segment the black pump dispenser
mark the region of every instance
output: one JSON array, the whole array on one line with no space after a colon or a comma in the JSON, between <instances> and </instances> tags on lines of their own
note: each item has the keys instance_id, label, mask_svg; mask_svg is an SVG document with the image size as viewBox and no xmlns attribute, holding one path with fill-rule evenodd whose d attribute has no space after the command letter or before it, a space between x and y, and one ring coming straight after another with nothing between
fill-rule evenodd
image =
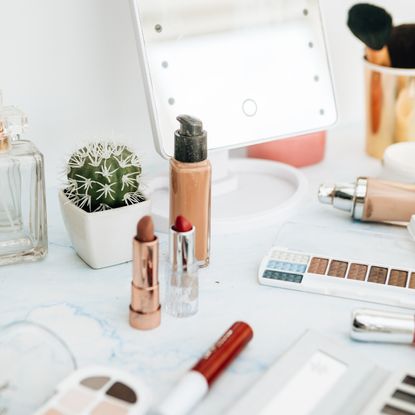
<instances>
[{"instance_id":1,"label":"black pump dispenser","mask_svg":"<svg viewBox=\"0 0 415 415\"><path fill-rule=\"evenodd\" d=\"M180 128L175 131L175 143L174 158L178 161L186 163L194 163L203 161L207 159L207 134L205 130L203 130L203 123L198 119L188 115L180 115L176 118L180 123Z\"/></svg>"}]
</instances>

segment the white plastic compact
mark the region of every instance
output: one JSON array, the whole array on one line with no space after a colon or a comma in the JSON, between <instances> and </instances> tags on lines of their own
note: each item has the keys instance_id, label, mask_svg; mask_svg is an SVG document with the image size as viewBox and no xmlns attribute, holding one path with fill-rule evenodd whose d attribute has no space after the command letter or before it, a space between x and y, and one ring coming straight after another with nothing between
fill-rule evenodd
<instances>
[{"instance_id":1,"label":"white plastic compact","mask_svg":"<svg viewBox=\"0 0 415 415\"><path fill-rule=\"evenodd\" d=\"M52 398L33 415L141 415L145 413L150 403L148 390L141 380L125 372L115 369L107 367L89 367L75 371L57 386L56 391Z\"/></svg>"},{"instance_id":2,"label":"white plastic compact","mask_svg":"<svg viewBox=\"0 0 415 415\"><path fill-rule=\"evenodd\" d=\"M364 356L354 353L352 349L336 343L317 333L309 331L281 357L277 360L259 381L228 411L226 415L272 415L279 414L302 415L378 415L382 414L397 415L415 415L415 369L392 374L378 367Z\"/></svg>"}]
</instances>

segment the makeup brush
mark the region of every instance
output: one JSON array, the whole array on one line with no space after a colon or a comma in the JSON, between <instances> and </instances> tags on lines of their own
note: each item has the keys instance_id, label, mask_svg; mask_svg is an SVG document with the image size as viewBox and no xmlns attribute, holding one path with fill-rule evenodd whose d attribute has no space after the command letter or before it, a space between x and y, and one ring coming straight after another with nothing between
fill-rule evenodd
<instances>
[{"instance_id":1,"label":"makeup brush","mask_svg":"<svg viewBox=\"0 0 415 415\"><path fill-rule=\"evenodd\" d=\"M393 26L392 17L387 11L380 7L362 2L351 7L348 14L347 24L352 33L366 45L366 57L369 62L379 65L386 66L391 66L397 68L415 68L415 24L405 24L397 26Z\"/></svg>"},{"instance_id":2,"label":"makeup brush","mask_svg":"<svg viewBox=\"0 0 415 415\"><path fill-rule=\"evenodd\" d=\"M352 33L366 45L366 58L372 63L385 66L391 66L391 63L387 43L391 36L393 24L391 15L382 8L366 3L361 3L353 6L349 9L347 24Z\"/></svg>"},{"instance_id":3,"label":"makeup brush","mask_svg":"<svg viewBox=\"0 0 415 415\"><path fill-rule=\"evenodd\" d=\"M367 46L365 54L367 60L372 63L384 66L391 66L391 60L388 48L386 45L391 36L392 30L392 17L383 9L379 7L364 3L353 5L349 11L347 24L353 34L363 42ZM381 114L383 102L383 97L381 79L381 74L378 72L372 72L370 82L370 108L371 112L370 121L370 127L374 135L379 131L381 123Z\"/></svg>"}]
</instances>

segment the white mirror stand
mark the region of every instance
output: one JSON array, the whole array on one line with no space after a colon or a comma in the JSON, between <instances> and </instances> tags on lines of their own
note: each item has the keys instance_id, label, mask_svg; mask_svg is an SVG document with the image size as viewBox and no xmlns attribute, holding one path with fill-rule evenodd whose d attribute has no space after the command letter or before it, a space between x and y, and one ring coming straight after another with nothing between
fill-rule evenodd
<instances>
[{"instance_id":1,"label":"white mirror stand","mask_svg":"<svg viewBox=\"0 0 415 415\"><path fill-rule=\"evenodd\" d=\"M212 234L223 234L251 230L272 225L282 222L295 212L308 193L308 183L303 173L299 170L285 164L271 161L243 158L229 158L229 151L216 151L208 155L212 165L213 180L212 185ZM152 203L152 209L153 219L157 230L161 232L167 232L169 227L168 219L169 209L169 180L168 175L154 177L149 183Z\"/></svg>"}]
</instances>

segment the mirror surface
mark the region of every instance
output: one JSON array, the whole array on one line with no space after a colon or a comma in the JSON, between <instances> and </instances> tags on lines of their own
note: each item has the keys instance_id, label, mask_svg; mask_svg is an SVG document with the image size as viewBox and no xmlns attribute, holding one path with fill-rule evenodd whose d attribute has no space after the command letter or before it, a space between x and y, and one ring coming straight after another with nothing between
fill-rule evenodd
<instances>
[{"instance_id":1,"label":"mirror surface","mask_svg":"<svg viewBox=\"0 0 415 415\"><path fill-rule=\"evenodd\" d=\"M174 146L174 131L179 127L175 117L180 114L194 115L202 120L207 131L209 149L231 148L285 137L323 128L335 122L336 116L334 97L327 58L318 0L131 0L135 16L139 49L156 148L165 157L173 155Z\"/></svg>"}]
</instances>

